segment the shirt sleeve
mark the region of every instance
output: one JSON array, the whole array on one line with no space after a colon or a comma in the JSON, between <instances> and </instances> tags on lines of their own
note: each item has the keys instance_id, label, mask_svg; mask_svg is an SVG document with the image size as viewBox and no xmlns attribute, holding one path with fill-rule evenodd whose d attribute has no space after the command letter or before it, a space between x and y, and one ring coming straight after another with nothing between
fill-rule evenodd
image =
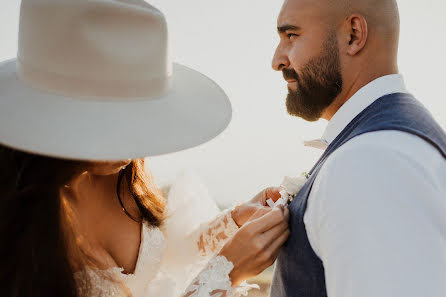
<instances>
[{"instance_id":1,"label":"shirt sleeve","mask_svg":"<svg viewBox=\"0 0 446 297\"><path fill-rule=\"evenodd\" d=\"M446 296L446 193L444 184L446 180L446 162L430 145L419 139L414 140L413 136L389 133L386 144L382 141L374 141L373 137L360 136L345 145L332 155L321 170L316 180L308 201L308 207L304 219L310 243L324 265L328 297L415 297L424 296L437 297ZM415 148L408 150L403 148L410 143L418 147L419 154L413 155ZM397 143L393 136L407 138Z\"/></svg>"}]
</instances>

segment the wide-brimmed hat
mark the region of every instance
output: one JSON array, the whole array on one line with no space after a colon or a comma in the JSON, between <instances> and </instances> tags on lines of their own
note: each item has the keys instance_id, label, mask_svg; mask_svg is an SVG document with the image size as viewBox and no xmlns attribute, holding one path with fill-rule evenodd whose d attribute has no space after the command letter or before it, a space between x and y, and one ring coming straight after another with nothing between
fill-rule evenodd
<instances>
[{"instance_id":1,"label":"wide-brimmed hat","mask_svg":"<svg viewBox=\"0 0 446 297\"><path fill-rule=\"evenodd\" d=\"M195 70L169 61L167 24L162 12L141 0L22 0L20 19L18 52L17 59L0 62L0 144L28 152L62 158L85 160L117 160L150 156L178 151L201 144L215 137L225 129L231 118L231 105L224 91L213 81ZM205 49L197 47L197 51Z\"/></svg>"}]
</instances>

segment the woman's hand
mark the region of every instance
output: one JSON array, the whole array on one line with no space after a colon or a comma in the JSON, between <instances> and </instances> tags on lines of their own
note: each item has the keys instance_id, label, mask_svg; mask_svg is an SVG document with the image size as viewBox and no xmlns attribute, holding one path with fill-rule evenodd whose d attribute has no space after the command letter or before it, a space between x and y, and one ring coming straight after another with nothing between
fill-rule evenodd
<instances>
[{"instance_id":1,"label":"woman's hand","mask_svg":"<svg viewBox=\"0 0 446 297\"><path fill-rule=\"evenodd\" d=\"M277 257L281 246L285 243L290 233L288 225L289 217L289 211L287 208L278 207L274 208L263 208L257 211L252 217L234 236L231 240L227 242L218 255L224 256L233 263L234 267L230 275L231 280L233 285L237 285L247 279L257 275L273 264Z\"/></svg>"},{"instance_id":2,"label":"woman's hand","mask_svg":"<svg viewBox=\"0 0 446 297\"><path fill-rule=\"evenodd\" d=\"M275 201L281 197L279 192L279 188L271 187L262 191L249 201L242 204L236 207L232 212L232 217L236 224L240 227L244 225L258 210L265 208L267 199L271 199Z\"/></svg>"}]
</instances>

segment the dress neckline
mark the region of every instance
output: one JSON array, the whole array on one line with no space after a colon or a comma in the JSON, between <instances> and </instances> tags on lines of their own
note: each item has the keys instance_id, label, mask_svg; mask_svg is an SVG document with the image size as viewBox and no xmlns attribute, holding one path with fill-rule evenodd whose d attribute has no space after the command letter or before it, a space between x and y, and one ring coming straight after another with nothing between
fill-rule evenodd
<instances>
[{"instance_id":1,"label":"dress neckline","mask_svg":"<svg viewBox=\"0 0 446 297\"><path fill-rule=\"evenodd\" d=\"M164 253L165 247L164 236L159 227L151 226L145 221L141 222L140 241L136 263L132 273L124 273L124 268L117 266L101 269L89 266L87 266L80 270L75 272L75 274L81 274L87 271L93 271L97 273L103 273L107 274L112 273L117 276L119 275L123 278L130 278L141 273L143 271L147 275L147 262L155 262L152 270L155 275L159 267L158 262L161 262L161 257Z\"/></svg>"}]
</instances>

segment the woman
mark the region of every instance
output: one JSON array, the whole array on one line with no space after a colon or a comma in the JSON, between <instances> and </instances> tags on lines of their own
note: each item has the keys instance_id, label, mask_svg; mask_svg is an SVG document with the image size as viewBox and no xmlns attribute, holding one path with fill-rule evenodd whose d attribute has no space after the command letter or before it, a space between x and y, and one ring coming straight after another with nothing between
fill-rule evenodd
<instances>
[{"instance_id":1,"label":"woman","mask_svg":"<svg viewBox=\"0 0 446 297\"><path fill-rule=\"evenodd\" d=\"M1 250L6 263L0 273L0 296L181 296L185 297L232 296L244 294L249 287L243 281L270 266L288 235L287 211L280 208L270 209L264 206L266 197L276 199L280 196L275 189L265 190L250 201L219 215L208 223L196 227L197 219L189 216L198 206L173 198L197 194L184 191L165 199L146 170L142 157L176 151L198 145L218 135L230 120L230 105L224 93L210 80L189 68L175 64L172 73L167 54L167 30L164 18L159 11L142 1L95 0L91 1L22 0L18 59L0 63L0 178L1 182L0 229Z\"/></svg>"}]
</instances>

